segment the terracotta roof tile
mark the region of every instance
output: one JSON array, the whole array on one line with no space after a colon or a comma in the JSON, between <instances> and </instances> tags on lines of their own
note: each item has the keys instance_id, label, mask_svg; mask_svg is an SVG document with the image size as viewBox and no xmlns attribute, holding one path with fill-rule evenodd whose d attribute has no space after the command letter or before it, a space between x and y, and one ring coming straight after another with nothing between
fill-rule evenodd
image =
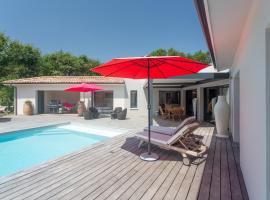
<instances>
[{"instance_id":1,"label":"terracotta roof tile","mask_svg":"<svg viewBox=\"0 0 270 200\"><path fill-rule=\"evenodd\" d=\"M4 81L1 83L6 84L66 84L87 83L106 84L122 84L124 83L124 79L120 78L109 77L97 76L43 76L39 77L26 78L11 80Z\"/></svg>"}]
</instances>

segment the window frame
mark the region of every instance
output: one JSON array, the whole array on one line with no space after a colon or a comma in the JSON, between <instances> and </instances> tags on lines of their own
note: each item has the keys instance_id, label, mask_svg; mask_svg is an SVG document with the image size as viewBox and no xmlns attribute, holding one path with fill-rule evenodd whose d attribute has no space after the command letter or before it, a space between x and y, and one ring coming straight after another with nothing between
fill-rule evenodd
<instances>
[{"instance_id":1,"label":"window frame","mask_svg":"<svg viewBox=\"0 0 270 200\"><path fill-rule=\"evenodd\" d=\"M138 107L138 91L136 90L130 90L130 109L137 109ZM136 104L134 107L132 104L132 95L135 91L136 97Z\"/></svg>"}]
</instances>

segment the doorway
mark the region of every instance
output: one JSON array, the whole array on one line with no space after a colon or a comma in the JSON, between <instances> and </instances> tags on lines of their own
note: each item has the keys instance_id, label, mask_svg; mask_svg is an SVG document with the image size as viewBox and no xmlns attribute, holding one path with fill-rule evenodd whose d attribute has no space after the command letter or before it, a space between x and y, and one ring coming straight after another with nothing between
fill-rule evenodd
<instances>
[{"instance_id":1,"label":"doorway","mask_svg":"<svg viewBox=\"0 0 270 200\"><path fill-rule=\"evenodd\" d=\"M38 101L38 114L44 114L44 91L38 91L37 93L38 99L37 97Z\"/></svg>"},{"instance_id":2,"label":"doorway","mask_svg":"<svg viewBox=\"0 0 270 200\"><path fill-rule=\"evenodd\" d=\"M187 90L186 93L186 115L188 116L192 116L194 115L193 104L193 99L196 98L197 98L197 90L195 89L193 90Z\"/></svg>"},{"instance_id":3,"label":"doorway","mask_svg":"<svg viewBox=\"0 0 270 200\"><path fill-rule=\"evenodd\" d=\"M180 95L181 97L180 91L159 91L159 105L163 107L168 104L171 105L175 105L179 106L181 103L181 99Z\"/></svg>"},{"instance_id":4,"label":"doorway","mask_svg":"<svg viewBox=\"0 0 270 200\"><path fill-rule=\"evenodd\" d=\"M215 98L216 98L217 101L217 97L219 93L219 88L217 87L212 87L210 88L204 88L204 95L205 93L204 98L204 120L209 122L213 120L213 112L212 99Z\"/></svg>"}]
</instances>

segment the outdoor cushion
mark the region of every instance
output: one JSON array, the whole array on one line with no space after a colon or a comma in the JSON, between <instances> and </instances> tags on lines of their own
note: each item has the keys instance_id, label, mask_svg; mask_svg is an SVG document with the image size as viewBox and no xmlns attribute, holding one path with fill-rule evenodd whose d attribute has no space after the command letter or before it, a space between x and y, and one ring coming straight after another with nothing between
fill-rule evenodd
<instances>
[{"instance_id":1,"label":"outdoor cushion","mask_svg":"<svg viewBox=\"0 0 270 200\"><path fill-rule=\"evenodd\" d=\"M175 133L175 128L171 127L157 126L151 126L151 132L154 132L163 134L171 136ZM147 132L148 131L148 127L145 127L144 130L145 131Z\"/></svg>"},{"instance_id":2,"label":"outdoor cushion","mask_svg":"<svg viewBox=\"0 0 270 200\"><path fill-rule=\"evenodd\" d=\"M173 135L178 131L184 127L185 125L190 124L196 121L196 119L193 115L192 117L189 117L184 120L175 128L171 127L157 126L151 126L151 132L155 132L168 135L172 136ZM145 126L144 131L148 131L148 127L146 127Z\"/></svg>"},{"instance_id":3,"label":"outdoor cushion","mask_svg":"<svg viewBox=\"0 0 270 200\"><path fill-rule=\"evenodd\" d=\"M151 132L151 141L157 143L166 145L168 140L170 139L170 136L168 135L158 133L154 132ZM148 141L148 132L145 131L143 132L136 133L136 136L145 140Z\"/></svg>"}]
</instances>

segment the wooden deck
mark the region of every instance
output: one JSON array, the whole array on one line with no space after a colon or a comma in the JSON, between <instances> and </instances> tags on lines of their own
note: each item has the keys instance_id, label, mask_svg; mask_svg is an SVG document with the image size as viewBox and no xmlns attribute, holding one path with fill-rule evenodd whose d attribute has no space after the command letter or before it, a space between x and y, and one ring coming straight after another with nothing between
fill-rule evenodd
<instances>
[{"instance_id":1,"label":"wooden deck","mask_svg":"<svg viewBox=\"0 0 270 200\"><path fill-rule=\"evenodd\" d=\"M154 147L153 150L160 155L160 159L155 162L144 162L137 156L147 148L137 149L138 141L133 134L119 136L110 140L94 145L91 147L22 172L0 179L0 199L110 199L108 200L120 199L124 200L131 199L198 199L247 199L244 183L242 178L238 160L239 152L236 145L232 144L229 140L221 140L213 137L214 127L202 127L197 130L197 134L204 136L203 140L206 144L211 145L208 157L194 160L190 167L183 165L181 156L174 152L164 150Z\"/></svg>"}]
</instances>

